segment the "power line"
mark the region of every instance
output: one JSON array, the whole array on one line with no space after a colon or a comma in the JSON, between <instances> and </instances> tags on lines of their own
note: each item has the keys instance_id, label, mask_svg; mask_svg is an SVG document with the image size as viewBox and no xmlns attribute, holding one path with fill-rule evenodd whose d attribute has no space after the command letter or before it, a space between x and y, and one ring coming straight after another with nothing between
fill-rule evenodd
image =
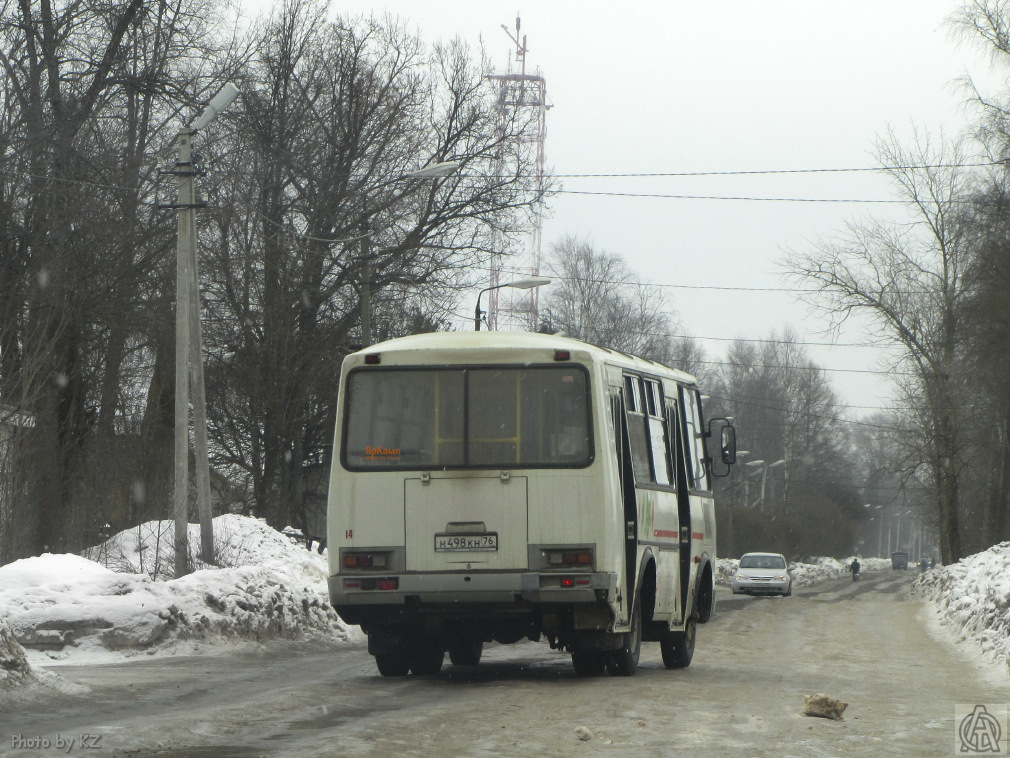
<instances>
[{"instance_id":1,"label":"power line","mask_svg":"<svg viewBox=\"0 0 1010 758\"><path fill-rule=\"evenodd\" d=\"M986 161L987 162L967 163L909 165L866 167L849 167L827 168L712 171L684 172L653 172L552 174L552 178L625 178L734 176L828 173L889 172L908 170L923 170L996 166L1001 166L1001 163Z\"/></svg>"},{"instance_id":2,"label":"power line","mask_svg":"<svg viewBox=\"0 0 1010 758\"><path fill-rule=\"evenodd\" d=\"M955 164L933 164L892 166L742 170L679 172L629 172L552 174L550 178L569 178L573 179L592 178L687 178L733 176L757 176L891 172L898 171L988 167L1001 166L1001 163L986 161ZM822 198L722 196L649 193L631 193L556 189L558 194L571 194L695 200L780 202L801 203L844 203L907 204L904 200L859 198ZM75 179L23 173L23 177L117 190L138 191L140 187L103 183L88 179ZM256 172L231 168L215 167L213 173L218 176L257 176ZM469 178L466 173L457 175L460 180ZM952 202L972 202L956 200Z\"/></svg>"},{"instance_id":3,"label":"power line","mask_svg":"<svg viewBox=\"0 0 1010 758\"><path fill-rule=\"evenodd\" d=\"M718 285L654 283L637 280L614 280L581 278L574 281L590 284L606 284L618 286L645 287L707 291L804 294L813 294L824 292L824 288L738 286ZM932 294L927 290L894 290L888 289L888 294L899 295L915 295ZM511 275L518 275L522 273L516 270L505 270ZM559 280L567 282L572 280L559 276Z\"/></svg>"},{"instance_id":4,"label":"power line","mask_svg":"<svg viewBox=\"0 0 1010 758\"><path fill-rule=\"evenodd\" d=\"M849 368L834 368L811 365L804 366L798 365L789 366L761 364L760 367L766 369L800 370L809 371L821 371L833 373L848 373L871 374L890 376L898 375L905 376L917 376L916 372L898 372L891 370L859 369ZM747 368L750 364L725 361L698 360L694 362L705 365L728 366Z\"/></svg>"},{"instance_id":5,"label":"power line","mask_svg":"<svg viewBox=\"0 0 1010 758\"><path fill-rule=\"evenodd\" d=\"M909 431L894 427L814 413L806 411L791 410L738 399L714 395L710 395L713 399L717 399L730 404L734 404L771 411L791 414L826 421L832 423L841 423L899 433L903 433ZM766 422L755 426L751 428L770 427L786 427L791 425L784 423L770 424Z\"/></svg>"},{"instance_id":6,"label":"power line","mask_svg":"<svg viewBox=\"0 0 1010 758\"><path fill-rule=\"evenodd\" d=\"M908 205L908 201L895 199L823 198L777 197L731 196L695 195L650 193L638 193L572 190L558 189L557 194L617 197L720 201L784 202L793 203L832 203L839 204L852 203L875 204L893 204ZM953 200L950 202L973 202L970 200Z\"/></svg>"}]
</instances>

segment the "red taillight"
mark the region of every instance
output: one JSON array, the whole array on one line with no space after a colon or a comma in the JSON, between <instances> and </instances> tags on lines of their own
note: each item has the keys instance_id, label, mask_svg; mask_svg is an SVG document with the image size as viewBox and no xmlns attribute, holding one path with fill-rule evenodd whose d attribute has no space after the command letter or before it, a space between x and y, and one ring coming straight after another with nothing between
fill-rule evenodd
<instances>
[{"instance_id":1,"label":"red taillight","mask_svg":"<svg viewBox=\"0 0 1010 758\"><path fill-rule=\"evenodd\" d=\"M593 554L591 550L578 550L558 551L546 551L545 555L548 565L554 567L569 567L573 566L588 567L592 566L593 558Z\"/></svg>"},{"instance_id":2,"label":"red taillight","mask_svg":"<svg viewBox=\"0 0 1010 758\"><path fill-rule=\"evenodd\" d=\"M365 364L372 365L377 365L381 363L381 357L379 353L373 353L371 354L367 354L364 358Z\"/></svg>"},{"instance_id":3,"label":"red taillight","mask_svg":"<svg viewBox=\"0 0 1010 758\"><path fill-rule=\"evenodd\" d=\"M348 568L385 568L387 564L386 556L381 553L374 554L370 553L348 553L343 556L343 567Z\"/></svg>"},{"instance_id":4,"label":"red taillight","mask_svg":"<svg viewBox=\"0 0 1010 758\"><path fill-rule=\"evenodd\" d=\"M560 581L560 586L563 588L569 588L575 586L575 579L572 577L562 577Z\"/></svg>"},{"instance_id":5,"label":"red taillight","mask_svg":"<svg viewBox=\"0 0 1010 758\"><path fill-rule=\"evenodd\" d=\"M570 351L567 350L557 349L554 354L554 361L566 361L570 360Z\"/></svg>"},{"instance_id":6,"label":"red taillight","mask_svg":"<svg viewBox=\"0 0 1010 758\"><path fill-rule=\"evenodd\" d=\"M347 589L358 589L366 591L372 591L377 590L381 591L398 590L398 577L376 579L344 580L344 587Z\"/></svg>"}]
</instances>

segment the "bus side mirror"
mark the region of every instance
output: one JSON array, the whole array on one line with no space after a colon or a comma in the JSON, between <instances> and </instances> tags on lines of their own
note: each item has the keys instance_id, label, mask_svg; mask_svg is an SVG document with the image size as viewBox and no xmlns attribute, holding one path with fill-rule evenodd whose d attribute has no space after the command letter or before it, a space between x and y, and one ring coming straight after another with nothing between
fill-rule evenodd
<instances>
[{"instance_id":1,"label":"bus side mirror","mask_svg":"<svg viewBox=\"0 0 1010 758\"><path fill-rule=\"evenodd\" d=\"M728 418L715 418L709 420L707 437L713 437L715 426L720 428L720 455L718 460L724 465L718 469L710 464L712 475L718 477L727 477L730 471L729 467L736 462L737 453L735 429Z\"/></svg>"},{"instance_id":2,"label":"bus side mirror","mask_svg":"<svg viewBox=\"0 0 1010 758\"><path fill-rule=\"evenodd\" d=\"M723 463L727 465L735 464L737 452L735 429L732 425L725 425L721 431L721 454Z\"/></svg>"}]
</instances>

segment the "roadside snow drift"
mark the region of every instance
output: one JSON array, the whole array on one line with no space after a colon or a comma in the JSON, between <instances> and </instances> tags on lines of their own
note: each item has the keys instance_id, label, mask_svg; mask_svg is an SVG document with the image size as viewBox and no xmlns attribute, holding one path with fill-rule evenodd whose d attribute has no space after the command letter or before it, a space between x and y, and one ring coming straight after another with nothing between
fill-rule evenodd
<instances>
[{"instance_id":1,"label":"roadside snow drift","mask_svg":"<svg viewBox=\"0 0 1010 758\"><path fill-rule=\"evenodd\" d=\"M97 560L69 554L46 554L0 566L0 624L5 622L23 646L53 651L149 651L186 640L244 639L260 642L271 639L317 636L346 641L349 631L327 602L326 559L303 548L259 520L228 514L214 520L217 555L227 568L202 568L181 578L171 578L173 522L149 522L118 534L87 552ZM199 525L190 525L190 545L199 545Z\"/></svg>"},{"instance_id":2,"label":"roadside snow drift","mask_svg":"<svg viewBox=\"0 0 1010 758\"><path fill-rule=\"evenodd\" d=\"M28 661L24 650L17 640L9 627L4 621L0 620L0 691L35 681L35 675Z\"/></svg>"},{"instance_id":3,"label":"roadside snow drift","mask_svg":"<svg viewBox=\"0 0 1010 758\"><path fill-rule=\"evenodd\" d=\"M952 630L961 642L970 640L977 644L985 658L994 663L1005 673L1010 672L1010 542L1004 542L985 551L965 558L953 565L935 567L919 577L912 585L913 594L932 602L938 612L940 623Z\"/></svg>"}]
</instances>

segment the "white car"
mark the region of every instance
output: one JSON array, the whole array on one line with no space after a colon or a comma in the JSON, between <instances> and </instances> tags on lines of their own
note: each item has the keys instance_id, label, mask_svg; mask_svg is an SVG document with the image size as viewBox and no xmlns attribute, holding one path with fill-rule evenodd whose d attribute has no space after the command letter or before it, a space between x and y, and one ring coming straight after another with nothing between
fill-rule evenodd
<instances>
[{"instance_id":1,"label":"white car","mask_svg":"<svg viewBox=\"0 0 1010 758\"><path fill-rule=\"evenodd\" d=\"M732 582L732 593L737 594L778 594L790 597L792 580L788 572L787 562L783 555L770 553L748 553L742 556Z\"/></svg>"}]
</instances>

